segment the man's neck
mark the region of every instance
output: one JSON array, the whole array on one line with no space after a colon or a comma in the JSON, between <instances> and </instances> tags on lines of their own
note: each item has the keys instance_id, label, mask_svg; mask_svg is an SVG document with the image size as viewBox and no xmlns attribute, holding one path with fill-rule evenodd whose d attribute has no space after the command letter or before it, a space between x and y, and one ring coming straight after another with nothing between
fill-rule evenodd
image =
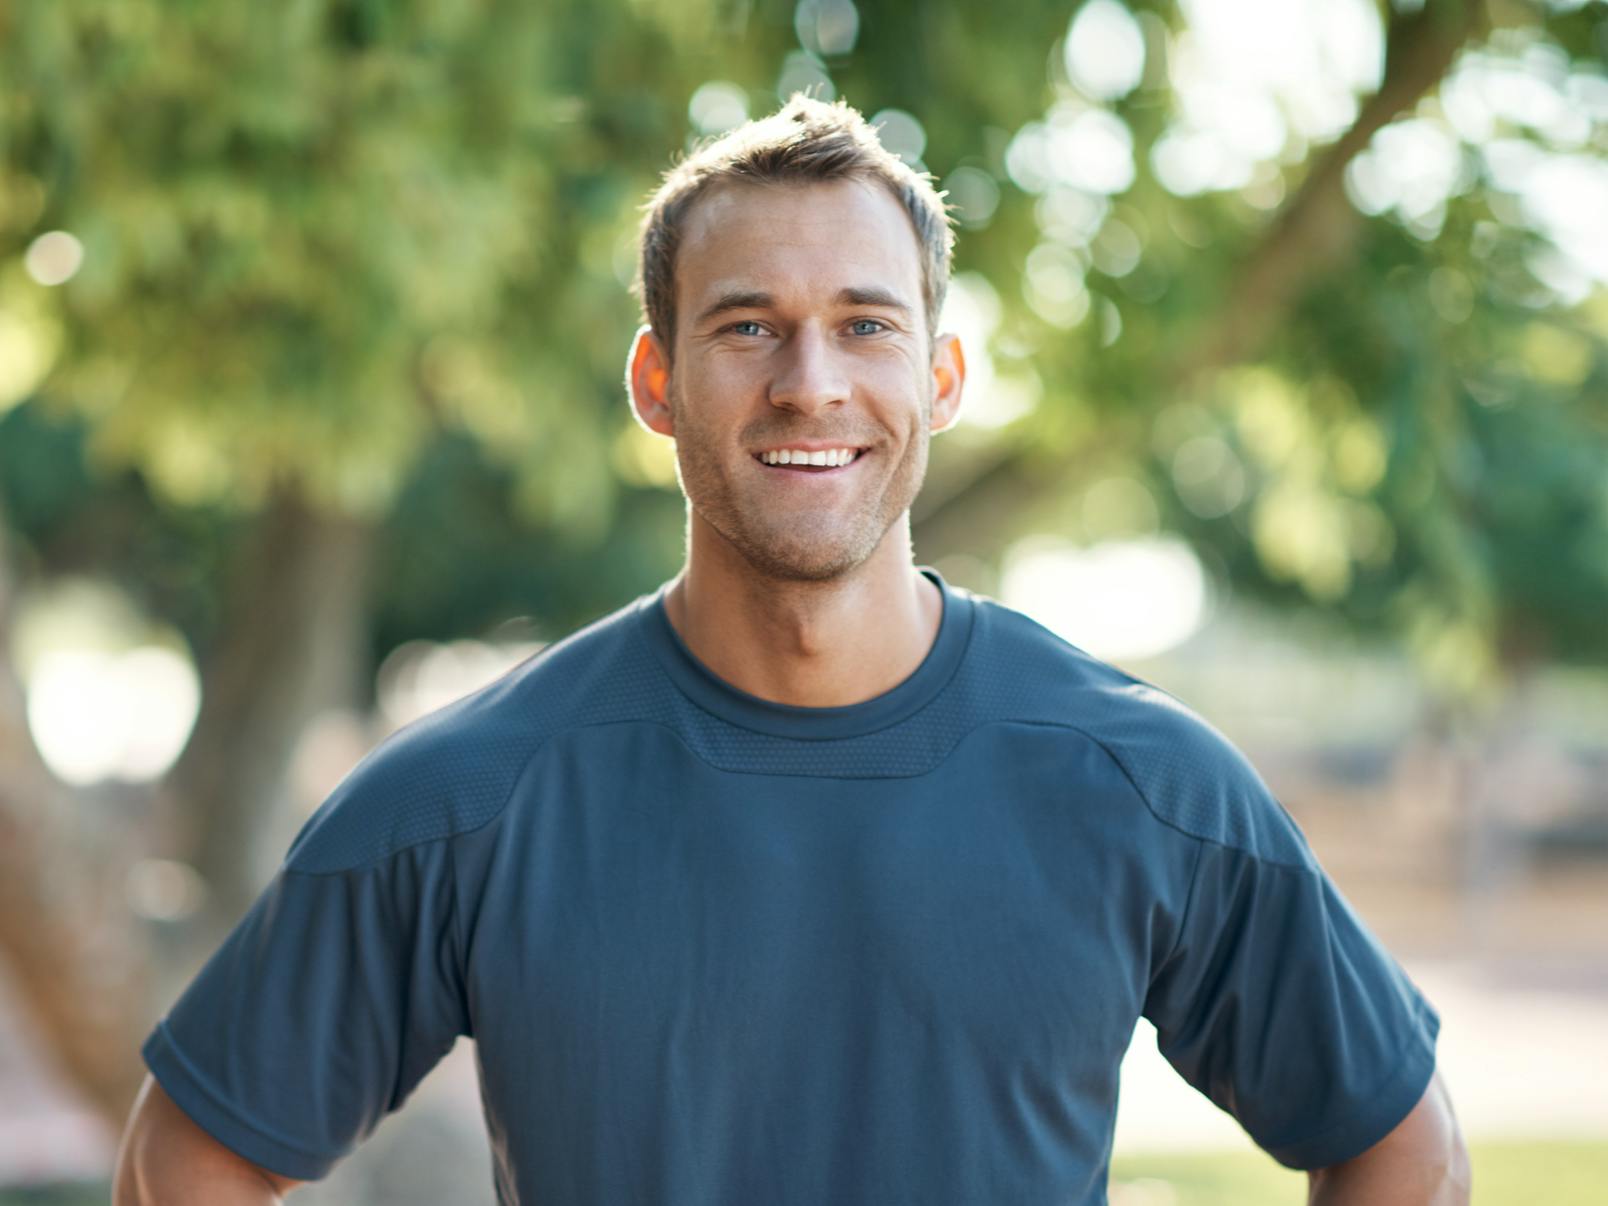
<instances>
[{"instance_id":1,"label":"man's neck","mask_svg":"<svg viewBox=\"0 0 1608 1206\"><path fill-rule=\"evenodd\" d=\"M941 622L943 602L939 588L910 564L908 537L893 529L874 555L848 576L825 582L770 580L718 556L698 556L695 544L687 563L665 596L665 610L674 629L698 660L728 683L763 699L796 706L829 707L860 703L892 689L915 672L933 645Z\"/></svg>"}]
</instances>

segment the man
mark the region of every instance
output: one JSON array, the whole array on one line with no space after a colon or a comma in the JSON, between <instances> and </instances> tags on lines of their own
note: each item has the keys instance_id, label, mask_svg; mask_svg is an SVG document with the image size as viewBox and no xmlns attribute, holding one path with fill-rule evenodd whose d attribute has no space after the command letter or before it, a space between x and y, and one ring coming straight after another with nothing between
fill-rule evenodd
<instances>
[{"instance_id":1,"label":"man","mask_svg":"<svg viewBox=\"0 0 1608 1206\"><path fill-rule=\"evenodd\" d=\"M119 1161L118 1202L263 1202L327 1171L409 1093L461 1034L474 1036L499 1201L561 1206L1104 1202L1120 1061L1140 1015L1154 1021L1165 1057L1284 1164L1312 1171L1315 1202L1466 1202L1467 1160L1433 1061L1439 1017L1336 894L1294 824L1237 751L1186 707L912 561L907 511L924 477L930 436L956 421L966 367L957 338L933 333L947 278L952 234L931 185L887 154L854 110L795 97L777 116L742 127L669 172L643 223L640 287L647 320L628 357L628 390L640 423L674 440L688 511L687 565L671 583L545 650L486 688L394 734L349 774L294 841L275 880L144 1045L150 1070Z\"/></svg>"}]
</instances>

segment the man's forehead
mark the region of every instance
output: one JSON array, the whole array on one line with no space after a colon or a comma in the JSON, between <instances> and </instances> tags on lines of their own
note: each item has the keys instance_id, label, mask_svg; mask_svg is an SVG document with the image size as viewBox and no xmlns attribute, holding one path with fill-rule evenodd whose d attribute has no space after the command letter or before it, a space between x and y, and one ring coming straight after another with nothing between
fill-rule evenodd
<instances>
[{"instance_id":1,"label":"man's forehead","mask_svg":"<svg viewBox=\"0 0 1608 1206\"><path fill-rule=\"evenodd\" d=\"M864 211L874 210L885 220L903 222L914 240L914 230L902 205L891 189L874 179L860 175L818 180L753 181L738 179L719 180L705 189L694 201L683 218L684 242L718 233L734 220L760 221L777 212L808 213L851 206Z\"/></svg>"},{"instance_id":2,"label":"man's forehead","mask_svg":"<svg viewBox=\"0 0 1608 1206\"><path fill-rule=\"evenodd\" d=\"M677 260L677 290L680 304L697 306L712 295L745 292L774 294L781 288L811 288L836 294L855 286L880 286L913 307L920 297L920 249L912 222L893 192L873 180L850 178L826 181L773 183L721 182L697 199L687 216Z\"/></svg>"}]
</instances>

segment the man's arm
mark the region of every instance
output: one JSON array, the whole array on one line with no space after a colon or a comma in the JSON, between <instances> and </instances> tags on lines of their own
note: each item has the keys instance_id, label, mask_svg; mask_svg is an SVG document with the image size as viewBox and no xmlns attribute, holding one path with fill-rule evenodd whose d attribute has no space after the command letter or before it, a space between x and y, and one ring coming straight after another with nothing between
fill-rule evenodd
<instances>
[{"instance_id":1,"label":"man's arm","mask_svg":"<svg viewBox=\"0 0 1608 1206\"><path fill-rule=\"evenodd\" d=\"M1419 1103L1385 1138L1352 1159L1309 1172L1309 1206L1467 1206L1470 1200L1471 1172L1468 1154L1446 1089L1437 1070Z\"/></svg>"},{"instance_id":2,"label":"man's arm","mask_svg":"<svg viewBox=\"0 0 1608 1206\"><path fill-rule=\"evenodd\" d=\"M305 1183L269 1172L235 1154L194 1123L148 1073L139 1092L119 1150L113 1190L113 1206L274 1206L284 1194Z\"/></svg>"}]
</instances>

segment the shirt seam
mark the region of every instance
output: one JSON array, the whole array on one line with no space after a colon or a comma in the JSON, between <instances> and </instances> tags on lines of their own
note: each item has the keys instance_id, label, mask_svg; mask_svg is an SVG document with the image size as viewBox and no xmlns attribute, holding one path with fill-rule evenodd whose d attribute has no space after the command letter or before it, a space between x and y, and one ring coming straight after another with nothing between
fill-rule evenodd
<instances>
[{"instance_id":1,"label":"shirt seam","mask_svg":"<svg viewBox=\"0 0 1608 1206\"><path fill-rule=\"evenodd\" d=\"M464 1030L473 1032L473 1023L469 1016L467 982L468 953L462 927L462 915L456 845L449 838L446 853L450 882L451 907L452 911L451 924L455 948L454 968L457 973L456 993L462 1006L465 1023ZM512 799L512 787L510 797L487 825L500 821ZM520 776L516 776L515 788L523 774L523 770Z\"/></svg>"},{"instance_id":2,"label":"shirt seam","mask_svg":"<svg viewBox=\"0 0 1608 1206\"><path fill-rule=\"evenodd\" d=\"M1211 845L1269 866L1311 873L1314 868L1307 862L1294 863L1267 857L1217 839L1194 833L1160 814L1122 759L1101 739L1083 727L1062 721L1036 722L1075 732L1100 749L1123 776L1148 813L1158 823L1190 840L1195 850L1184 907L1179 916L1176 932L1166 954L1153 967L1146 989L1153 986L1162 969L1172 961L1184 940L1196 898L1196 888L1206 845Z\"/></svg>"},{"instance_id":3,"label":"shirt seam","mask_svg":"<svg viewBox=\"0 0 1608 1206\"><path fill-rule=\"evenodd\" d=\"M1203 861L1204 843L1196 842L1184 907L1180 912L1173 937L1165 954L1152 965L1146 987L1146 1001L1157 980L1175 957L1184 941L1196 896L1196 887L1200 877L1200 867Z\"/></svg>"},{"instance_id":4,"label":"shirt seam","mask_svg":"<svg viewBox=\"0 0 1608 1206\"><path fill-rule=\"evenodd\" d=\"M565 725L544 735L525 757L500 805L482 822L465 829L411 842L351 866L316 870L281 864L280 872L285 875L313 877L366 873L410 850L442 842L449 842L478 833L501 819L538 756L549 744L564 736L589 729L621 725L649 725L669 731L687 751L705 765L721 773L775 777L850 780L913 778L932 772L959 744L980 730L992 725L1013 724L1074 732L1100 749L1114 766L1155 821L1196 843L1213 845L1268 865L1309 872L1314 870L1309 862L1294 862L1268 857L1214 838L1189 831L1159 813L1120 757L1103 741L1083 727L1063 721L998 716L981 721L957 736L948 751L931 767L909 774L870 776L862 775L816 774L736 769L718 765L696 749L676 725L650 717L629 717ZM774 740L847 740L874 735L870 732L847 737L806 739L782 737L738 725L699 707L722 724ZM939 698L953 684L953 675L928 702L905 720L919 714ZM673 678L669 683L681 697L699 706L675 688Z\"/></svg>"},{"instance_id":5,"label":"shirt seam","mask_svg":"<svg viewBox=\"0 0 1608 1206\"><path fill-rule=\"evenodd\" d=\"M1123 774L1147 810L1157 822L1196 842L1213 845L1267 865L1285 867L1293 870L1312 871L1314 866L1308 860L1292 861L1268 856L1211 836L1195 833L1160 813L1137 782L1122 759L1101 739L1080 726L1058 721L1030 722L1040 723L1068 729L1078 733L1100 748Z\"/></svg>"},{"instance_id":6,"label":"shirt seam","mask_svg":"<svg viewBox=\"0 0 1608 1206\"><path fill-rule=\"evenodd\" d=\"M434 837L419 839L350 866L315 870L290 866L288 861L281 864L280 873L288 876L319 877L366 873L409 851L441 842L451 843L457 839L475 834L500 821L539 753L554 739L568 732L596 725L574 725L548 733L538 741L523 761L500 805L483 821L470 827ZM454 864L452 871L455 886L456 868ZM453 855L449 849L449 861Z\"/></svg>"}]
</instances>

